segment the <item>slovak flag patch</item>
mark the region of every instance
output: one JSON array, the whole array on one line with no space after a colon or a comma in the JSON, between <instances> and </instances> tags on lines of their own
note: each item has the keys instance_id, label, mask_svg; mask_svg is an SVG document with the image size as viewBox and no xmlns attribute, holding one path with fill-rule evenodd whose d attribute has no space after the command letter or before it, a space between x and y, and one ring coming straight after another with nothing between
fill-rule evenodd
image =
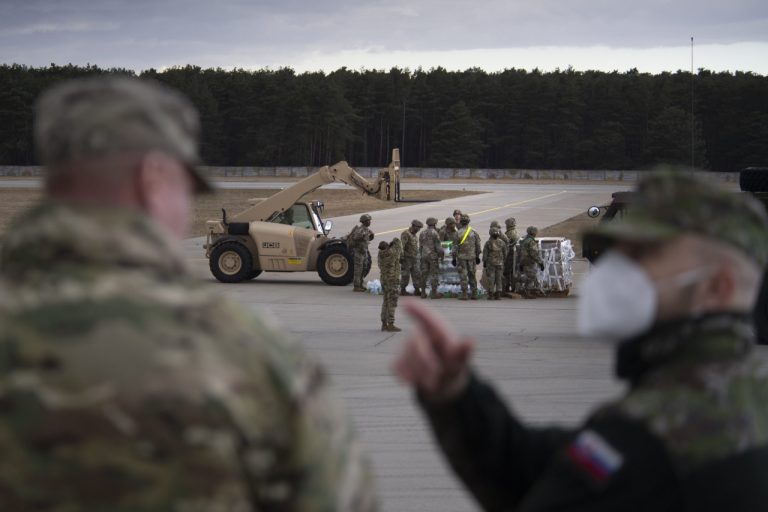
<instances>
[{"instance_id":1,"label":"slovak flag patch","mask_svg":"<svg viewBox=\"0 0 768 512\"><path fill-rule=\"evenodd\" d=\"M594 431L587 430L580 433L576 439L567 450L568 457L594 479L598 483L604 483L623 466L623 456L604 439Z\"/></svg>"}]
</instances>

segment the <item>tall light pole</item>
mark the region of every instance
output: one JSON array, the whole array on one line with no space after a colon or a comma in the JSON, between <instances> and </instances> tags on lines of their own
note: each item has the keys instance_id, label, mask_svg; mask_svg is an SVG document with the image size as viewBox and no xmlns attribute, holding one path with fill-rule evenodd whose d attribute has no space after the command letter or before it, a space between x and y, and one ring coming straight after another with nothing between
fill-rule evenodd
<instances>
[{"instance_id":1,"label":"tall light pole","mask_svg":"<svg viewBox=\"0 0 768 512\"><path fill-rule=\"evenodd\" d=\"M693 56L694 44L694 38L692 35L690 39L691 41L691 169L695 168L695 129L694 106L694 60Z\"/></svg>"}]
</instances>

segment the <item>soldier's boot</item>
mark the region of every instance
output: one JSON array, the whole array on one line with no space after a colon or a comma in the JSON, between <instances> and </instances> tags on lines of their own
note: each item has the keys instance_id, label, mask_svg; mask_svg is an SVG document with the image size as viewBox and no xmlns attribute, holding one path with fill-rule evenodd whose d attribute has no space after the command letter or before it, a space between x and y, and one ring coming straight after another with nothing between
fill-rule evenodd
<instances>
[{"instance_id":1,"label":"soldier's boot","mask_svg":"<svg viewBox=\"0 0 768 512\"><path fill-rule=\"evenodd\" d=\"M386 331L387 329L387 323L383 321L382 324L381 331Z\"/></svg>"},{"instance_id":2,"label":"soldier's boot","mask_svg":"<svg viewBox=\"0 0 768 512\"><path fill-rule=\"evenodd\" d=\"M500 291L496 291L495 294L494 299L497 300L501 300L501 293Z\"/></svg>"},{"instance_id":3,"label":"soldier's boot","mask_svg":"<svg viewBox=\"0 0 768 512\"><path fill-rule=\"evenodd\" d=\"M470 300L478 300L478 293L476 289L472 289L470 293Z\"/></svg>"},{"instance_id":4,"label":"soldier's boot","mask_svg":"<svg viewBox=\"0 0 768 512\"><path fill-rule=\"evenodd\" d=\"M426 299L427 297L427 293L425 288L422 288L420 296L422 299Z\"/></svg>"},{"instance_id":5,"label":"soldier's boot","mask_svg":"<svg viewBox=\"0 0 768 512\"><path fill-rule=\"evenodd\" d=\"M461 293L460 297L459 295L459 300L463 300L464 301L468 300L467 291L465 290L464 289Z\"/></svg>"},{"instance_id":6,"label":"soldier's boot","mask_svg":"<svg viewBox=\"0 0 768 512\"><path fill-rule=\"evenodd\" d=\"M417 287L414 287L414 296L420 296L422 293L421 289Z\"/></svg>"},{"instance_id":7,"label":"soldier's boot","mask_svg":"<svg viewBox=\"0 0 768 512\"><path fill-rule=\"evenodd\" d=\"M355 286L353 289L353 292L364 292L368 290L364 287Z\"/></svg>"},{"instance_id":8,"label":"soldier's boot","mask_svg":"<svg viewBox=\"0 0 768 512\"><path fill-rule=\"evenodd\" d=\"M495 300L495 294L491 292L488 292L487 296L487 300Z\"/></svg>"},{"instance_id":9,"label":"soldier's boot","mask_svg":"<svg viewBox=\"0 0 768 512\"><path fill-rule=\"evenodd\" d=\"M444 296L442 294L437 292L436 289L432 289L430 296L431 299L440 299Z\"/></svg>"},{"instance_id":10,"label":"soldier's boot","mask_svg":"<svg viewBox=\"0 0 768 512\"><path fill-rule=\"evenodd\" d=\"M402 329L394 325L394 323L391 323L386 326L386 331L389 332L400 332L403 330Z\"/></svg>"},{"instance_id":11,"label":"soldier's boot","mask_svg":"<svg viewBox=\"0 0 768 512\"><path fill-rule=\"evenodd\" d=\"M406 288L401 286L400 292L400 296L410 296L411 294L407 292Z\"/></svg>"}]
</instances>

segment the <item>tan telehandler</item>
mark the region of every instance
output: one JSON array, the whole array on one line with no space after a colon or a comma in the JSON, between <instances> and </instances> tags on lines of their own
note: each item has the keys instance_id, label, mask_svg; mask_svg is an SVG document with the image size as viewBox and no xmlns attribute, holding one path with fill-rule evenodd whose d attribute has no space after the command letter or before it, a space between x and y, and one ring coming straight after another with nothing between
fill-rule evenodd
<instances>
[{"instance_id":1,"label":"tan telehandler","mask_svg":"<svg viewBox=\"0 0 768 512\"><path fill-rule=\"evenodd\" d=\"M399 149L394 149L389 167L379 170L378 178L367 180L344 161L321 168L313 174L269 197L249 200L252 206L240 213L229 217L224 209L222 220L207 222L206 254L212 274L221 282L234 283L254 278L263 272L289 272L316 271L326 284L341 286L349 284L353 279L353 258L345 239L329 237L333 221L321 221L324 204L318 201L300 202L300 198L326 184L340 182L358 189L366 195L373 196L383 201L399 201ZM365 274L370 268L370 259Z\"/></svg>"}]
</instances>

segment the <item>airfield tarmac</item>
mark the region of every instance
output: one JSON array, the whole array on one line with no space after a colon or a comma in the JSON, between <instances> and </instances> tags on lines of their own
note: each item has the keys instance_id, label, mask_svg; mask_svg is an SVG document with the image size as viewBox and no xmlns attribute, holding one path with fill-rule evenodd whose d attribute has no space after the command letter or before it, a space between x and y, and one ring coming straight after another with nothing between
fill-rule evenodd
<instances>
[{"instance_id":1,"label":"airfield tarmac","mask_svg":"<svg viewBox=\"0 0 768 512\"><path fill-rule=\"evenodd\" d=\"M196 274L211 284L211 288L255 311L269 310L326 365L373 461L384 512L465 512L479 509L445 465L408 390L394 381L389 368L411 324L398 310L397 324L405 329L403 333L381 333L379 317L382 297L352 292L350 287L326 286L315 273L263 274L251 282L232 285L220 284L211 276L203 252L203 237L185 241L185 250ZM463 331L477 338L477 352L473 363L479 373L493 381L523 419L535 424L577 424L596 404L620 392L622 386L612 378L612 350L601 343L579 339L574 333L576 296L565 298L462 302L451 298L430 302ZM371 213L376 240L370 245L373 250L378 240L395 238L415 217L424 221L429 215L444 220L456 207L471 215L473 225L486 240L490 222L516 216L518 229L522 233L527 225L550 226L584 211L593 204L608 204L611 194L622 187L600 184L544 184L433 182L427 186L485 191L489 193ZM334 218L333 235L342 236L357 222L359 215ZM265 183L227 181L216 185L229 188L266 187ZM575 291L587 265L577 254ZM427 188L424 183L404 185L405 197L409 188ZM368 279L378 278L374 252L374 266ZM274 183L276 189L290 183Z\"/></svg>"}]
</instances>

